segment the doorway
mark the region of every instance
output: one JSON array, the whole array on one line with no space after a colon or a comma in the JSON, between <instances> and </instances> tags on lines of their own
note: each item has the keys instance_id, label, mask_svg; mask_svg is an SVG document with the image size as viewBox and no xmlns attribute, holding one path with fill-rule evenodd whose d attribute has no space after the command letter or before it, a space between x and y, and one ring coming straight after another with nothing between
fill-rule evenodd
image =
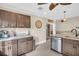
<instances>
[{"instance_id":1,"label":"doorway","mask_svg":"<svg viewBox=\"0 0 79 59\"><path fill-rule=\"evenodd\" d=\"M47 40L50 39L51 36L53 36L53 25L51 24L47 24Z\"/></svg>"}]
</instances>

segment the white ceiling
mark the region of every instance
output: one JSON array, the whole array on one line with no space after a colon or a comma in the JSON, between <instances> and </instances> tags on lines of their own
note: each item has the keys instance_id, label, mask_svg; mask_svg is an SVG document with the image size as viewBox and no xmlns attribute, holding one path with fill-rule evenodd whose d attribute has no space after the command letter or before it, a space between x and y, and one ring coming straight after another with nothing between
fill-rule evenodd
<instances>
[{"instance_id":1,"label":"white ceiling","mask_svg":"<svg viewBox=\"0 0 79 59\"><path fill-rule=\"evenodd\" d=\"M55 7L52 11L49 10L49 6L50 4L41 5L37 5L37 3L0 3L0 8L2 9L6 9L7 10L20 12L27 15L28 13L28 15L32 15L44 18L55 20L59 20L63 18L63 11L66 11L66 17L68 18L75 17L79 16L79 3L74 3L70 5L64 6L59 5ZM41 7L44 8L40 10L37 8Z\"/></svg>"}]
</instances>

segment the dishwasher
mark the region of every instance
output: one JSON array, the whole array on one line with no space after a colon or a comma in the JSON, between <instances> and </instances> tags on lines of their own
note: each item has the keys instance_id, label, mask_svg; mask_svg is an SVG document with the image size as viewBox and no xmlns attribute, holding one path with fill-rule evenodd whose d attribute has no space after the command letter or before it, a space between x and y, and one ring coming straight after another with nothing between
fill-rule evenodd
<instances>
[{"instance_id":1,"label":"dishwasher","mask_svg":"<svg viewBox=\"0 0 79 59\"><path fill-rule=\"evenodd\" d=\"M61 53L61 39L63 38L57 37L52 37L51 40L51 49L56 51L60 53Z\"/></svg>"}]
</instances>

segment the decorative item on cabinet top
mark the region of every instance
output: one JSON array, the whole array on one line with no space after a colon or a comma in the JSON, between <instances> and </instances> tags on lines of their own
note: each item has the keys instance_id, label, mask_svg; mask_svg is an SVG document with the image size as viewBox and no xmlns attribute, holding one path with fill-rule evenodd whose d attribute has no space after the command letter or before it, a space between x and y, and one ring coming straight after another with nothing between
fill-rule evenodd
<instances>
[{"instance_id":1,"label":"decorative item on cabinet top","mask_svg":"<svg viewBox=\"0 0 79 59\"><path fill-rule=\"evenodd\" d=\"M41 20L37 20L35 23L36 28L40 29L42 26L42 21Z\"/></svg>"}]
</instances>

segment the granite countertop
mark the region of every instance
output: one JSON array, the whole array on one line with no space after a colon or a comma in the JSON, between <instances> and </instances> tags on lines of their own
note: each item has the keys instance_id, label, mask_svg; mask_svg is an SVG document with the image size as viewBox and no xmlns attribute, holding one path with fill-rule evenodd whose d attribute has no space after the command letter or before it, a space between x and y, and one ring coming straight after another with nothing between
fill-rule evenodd
<instances>
[{"instance_id":1,"label":"granite countertop","mask_svg":"<svg viewBox=\"0 0 79 59\"><path fill-rule=\"evenodd\" d=\"M23 36L17 36L6 38L0 38L0 41L6 41L11 40L15 40L23 38L32 37L32 35L25 35Z\"/></svg>"},{"instance_id":2,"label":"granite countertop","mask_svg":"<svg viewBox=\"0 0 79 59\"><path fill-rule=\"evenodd\" d=\"M73 34L69 32L70 33L63 33L54 35L53 37L57 37L69 39L74 40L78 40L79 42L79 36L77 37L76 38L74 34L73 36Z\"/></svg>"}]
</instances>

